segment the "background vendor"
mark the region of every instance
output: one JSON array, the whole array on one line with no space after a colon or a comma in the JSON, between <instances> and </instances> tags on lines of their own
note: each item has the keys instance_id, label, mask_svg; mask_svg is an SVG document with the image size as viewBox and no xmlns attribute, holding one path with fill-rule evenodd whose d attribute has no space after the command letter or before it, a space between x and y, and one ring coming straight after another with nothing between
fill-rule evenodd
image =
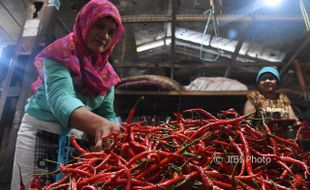
<instances>
[{"instance_id":1,"label":"background vendor","mask_svg":"<svg viewBox=\"0 0 310 190\"><path fill-rule=\"evenodd\" d=\"M255 112L258 118L262 113L265 119L272 120L279 120L290 119L295 120L295 125L300 125L300 122L293 110L291 104L291 102L287 96L283 93L278 92L277 89L280 81L280 77L279 73L276 68L270 67L263 67L257 74L256 80L258 87L258 91L251 91L247 96L248 99L245 104L244 110L244 114L249 114Z\"/></svg>"}]
</instances>

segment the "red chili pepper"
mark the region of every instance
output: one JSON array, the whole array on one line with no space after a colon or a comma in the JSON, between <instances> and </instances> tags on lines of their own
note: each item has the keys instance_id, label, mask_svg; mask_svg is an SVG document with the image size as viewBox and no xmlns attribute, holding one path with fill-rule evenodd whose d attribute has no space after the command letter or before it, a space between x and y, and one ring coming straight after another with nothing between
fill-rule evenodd
<instances>
[{"instance_id":1,"label":"red chili pepper","mask_svg":"<svg viewBox=\"0 0 310 190\"><path fill-rule=\"evenodd\" d=\"M213 140L213 142L219 145L221 145L225 148L229 148L230 144L226 142L221 140L215 140L217 139Z\"/></svg>"},{"instance_id":2,"label":"red chili pepper","mask_svg":"<svg viewBox=\"0 0 310 190\"><path fill-rule=\"evenodd\" d=\"M139 154L138 154L131 159L129 161L126 165L128 167L129 167L137 161L142 158L146 158L147 155L151 153L150 151L146 150L144 151Z\"/></svg>"},{"instance_id":3,"label":"red chili pepper","mask_svg":"<svg viewBox=\"0 0 310 190\"><path fill-rule=\"evenodd\" d=\"M64 177L60 180L57 182L53 183L43 189L49 190L54 188L67 182L68 182L69 176L66 176Z\"/></svg>"},{"instance_id":4,"label":"red chili pepper","mask_svg":"<svg viewBox=\"0 0 310 190\"><path fill-rule=\"evenodd\" d=\"M30 188L36 189L39 190L43 189L42 188L42 182L40 176L35 176L31 181Z\"/></svg>"},{"instance_id":5,"label":"red chili pepper","mask_svg":"<svg viewBox=\"0 0 310 190\"><path fill-rule=\"evenodd\" d=\"M147 147L139 143L134 140L135 138L134 139L134 135L132 132L129 136L130 139L129 143L135 147L140 149L143 150L147 150Z\"/></svg>"},{"instance_id":6,"label":"red chili pepper","mask_svg":"<svg viewBox=\"0 0 310 190\"><path fill-rule=\"evenodd\" d=\"M91 185L85 185L87 186L83 186L80 190L97 190L97 188Z\"/></svg>"},{"instance_id":7,"label":"red chili pepper","mask_svg":"<svg viewBox=\"0 0 310 190\"><path fill-rule=\"evenodd\" d=\"M100 179L104 179L104 181L107 177L112 176L114 176L119 175L125 172L125 171L126 170L123 169L113 172L100 173L96 175L92 176L88 178L85 178L79 181L77 185L78 187L82 187L88 184L91 184L96 182Z\"/></svg>"},{"instance_id":8,"label":"red chili pepper","mask_svg":"<svg viewBox=\"0 0 310 190\"><path fill-rule=\"evenodd\" d=\"M275 155L279 155L278 150L278 145L274 138L271 137L272 135L271 131L268 125L264 122L263 121L263 125L266 131L269 136L270 138L271 136L270 140L271 142L273 147L273 151Z\"/></svg>"},{"instance_id":9,"label":"red chili pepper","mask_svg":"<svg viewBox=\"0 0 310 190\"><path fill-rule=\"evenodd\" d=\"M111 156L110 154L108 155L103 159L101 163L96 166L95 169L97 172L102 169L104 165L108 162Z\"/></svg>"},{"instance_id":10,"label":"red chili pepper","mask_svg":"<svg viewBox=\"0 0 310 190\"><path fill-rule=\"evenodd\" d=\"M76 178L72 177L74 178L71 178L71 190L77 190L77 183Z\"/></svg>"},{"instance_id":11,"label":"red chili pepper","mask_svg":"<svg viewBox=\"0 0 310 190\"><path fill-rule=\"evenodd\" d=\"M280 177L280 179L284 180L290 172L288 170L284 170Z\"/></svg>"},{"instance_id":12,"label":"red chili pepper","mask_svg":"<svg viewBox=\"0 0 310 190\"><path fill-rule=\"evenodd\" d=\"M91 177L92 175L91 173L84 171L80 169L72 168L66 168L63 166L61 166L60 169L61 172L65 173L69 173L73 175L77 175L82 176Z\"/></svg>"},{"instance_id":13,"label":"red chili pepper","mask_svg":"<svg viewBox=\"0 0 310 190\"><path fill-rule=\"evenodd\" d=\"M132 179L131 178L131 172L129 168L128 170L128 167L122 163L120 157L112 151L111 150L111 154L116 160L116 161L121 168L123 168L126 172L127 182L125 190L131 190Z\"/></svg>"},{"instance_id":14,"label":"red chili pepper","mask_svg":"<svg viewBox=\"0 0 310 190\"><path fill-rule=\"evenodd\" d=\"M257 130L250 126L249 125L248 123L245 123L242 129L240 130L244 132L247 131L249 131L249 133L247 133L255 138L264 139L266 138L266 134L261 131Z\"/></svg>"},{"instance_id":15,"label":"red chili pepper","mask_svg":"<svg viewBox=\"0 0 310 190\"><path fill-rule=\"evenodd\" d=\"M163 171L159 169L160 170L155 171L157 172L152 173L152 175L146 178L142 181L153 182L156 183L158 181L162 181L160 180L164 177L162 175ZM144 186L148 186L152 185L151 186L155 184L152 183L151 184L143 185Z\"/></svg>"},{"instance_id":16,"label":"red chili pepper","mask_svg":"<svg viewBox=\"0 0 310 190\"><path fill-rule=\"evenodd\" d=\"M153 185L154 187L154 184L144 180L140 180L130 179L132 180L132 184L138 186L151 186ZM127 179L117 179L117 180L110 182L116 185L124 184L127 183ZM136 189L138 189L137 187Z\"/></svg>"},{"instance_id":17,"label":"red chili pepper","mask_svg":"<svg viewBox=\"0 0 310 190\"><path fill-rule=\"evenodd\" d=\"M304 168L308 176L309 175L310 177L310 175L307 164L306 164L303 162L299 160L289 157L285 156L282 156L280 157L281 161L286 162L297 165L298 166Z\"/></svg>"},{"instance_id":18,"label":"red chili pepper","mask_svg":"<svg viewBox=\"0 0 310 190\"><path fill-rule=\"evenodd\" d=\"M260 179L262 182L262 190L267 190L267 186L265 180L264 182L263 177L260 177Z\"/></svg>"},{"instance_id":19,"label":"red chili pepper","mask_svg":"<svg viewBox=\"0 0 310 190\"><path fill-rule=\"evenodd\" d=\"M251 161L251 155L249 146L247 140L245 138L243 133L239 131L238 133L242 142L244 146L245 155L245 159L247 172L249 175L253 175L252 162L251 164L252 159Z\"/></svg>"},{"instance_id":20,"label":"red chili pepper","mask_svg":"<svg viewBox=\"0 0 310 190\"><path fill-rule=\"evenodd\" d=\"M91 174L91 175L95 175L96 173L95 166L94 168L93 164L85 163L83 165L76 168L77 170L81 170ZM95 163L94 161L93 163Z\"/></svg>"},{"instance_id":21,"label":"red chili pepper","mask_svg":"<svg viewBox=\"0 0 310 190\"><path fill-rule=\"evenodd\" d=\"M94 153L90 152L84 153L75 160L80 164L71 164L61 167L65 174L65 179L60 183L55 183L52 187L65 189L69 187L68 175L76 179L78 190L88 185L109 189L119 188L124 189L150 189L173 188L187 190L191 189L192 185L201 184L200 188L207 189L211 186L215 189L232 189L236 190L247 189L253 190L262 187L266 189L280 189L284 187L299 189L306 186L305 177L308 173L307 163L303 162L301 150L294 148L294 142L284 140L276 137L269 133L262 132L250 127L243 116L232 119L198 119L196 114L194 118L184 118L179 114L179 118L160 124L148 125L142 122L136 122L129 124L123 123L120 134L111 134L102 138L110 137L114 140L112 149ZM268 164L252 161L253 156L268 158L272 163ZM234 155L239 156L238 163L230 163L226 158ZM225 162L221 164L215 162L214 155L223 157ZM227 111L223 113L229 116L236 116L234 112ZM281 176L286 181L278 180Z\"/></svg>"},{"instance_id":22,"label":"red chili pepper","mask_svg":"<svg viewBox=\"0 0 310 190\"><path fill-rule=\"evenodd\" d=\"M160 131L167 130L165 131L170 130L168 131L172 130L168 128L158 127L142 126L144 127L141 127L137 128L139 127L134 127L132 128L132 132L147 133L153 133L157 131Z\"/></svg>"},{"instance_id":23,"label":"red chili pepper","mask_svg":"<svg viewBox=\"0 0 310 190\"><path fill-rule=\"evenodd\" d=\"M43 185L48 186L52 184L53 183L49 180L46 180L45 184Z\"/></svg>"},{"instance_id":24,"label":"red chili pepper","mask_svg":"<svg viewBox=\"0 0 310 190\"><path fill-rule=\"evenodd\" d=\"M147 159L151 161L149 162L156 163L160 162L160 158L159 154L155 153L150 153L147 155Z\"/></svg>"},{"instance_id":25,"label":"red chili pepper","mask_svg":"<svg viewBox=\"0 0 310 190\"><path fill-rule=\"evenodd\" d=\"M301 126L300 124L296 133L295 140L294 138L295 142L297 142L301 147L302 150L303 146L302 148L302 144L301 140L302 142L301 135L301 134L305 127L305 124L301 124Z\"/></svg>"},{"instance_id":26,"label":"red chili pepper","mask_svg":"<svg viewBox=\"0 0 310 190\"><path fill-rule=\"evenodd\" d=\"M282 185L278 184L277 183L266 180L265 179L257 178L259 182L260 181L262 182L260 183L265 183L265 184L270 186L272 190L273 189L286 190L292 190L292 189Z\"/></svg>"},{"instance_id":27,"label":"red chili pepper","mask_svg":"<svg viewBox=\"0 0 310 190\"><path fill-rule=\"evenodd\" d=\"M193 109L184 110L183 113L190 112L196 112L204 115L205 116L206 116L210 119L218 120L219 119L210 113L200 108L195 108Z\"/></svg>"},{"instance_id":28,"label":"red chili pepper","mask_svg":"<svg viewBox=\"0 0 310 190\"><path fill-rule=\"evenodd\" d=\"M204 185L204 188L202 188L206 190L210 189L214 189L212 188L214 185L214 184L210 178L209 180L209 178L206 174L202 167L200 166L194 166L194 167L198 172L201 178Z\"/></svg>"},{"instance_id":29,"label":"red chili pepper","mask_svg":"<svg viewBox=\"0 0 310 190\"><path fill-rule=\"evenodd\" d=\"M244 174L245 168L246 159L244 155L242 150L241 149L235 142L231 136L229 136L229 138L230 142L237 151L239 155L239 159L240 158L242 159L241 168L239 175L240 176L242 176Z\"/></svg>"},{"instance_id":30,"label":"red chili pepper","mask_svg":"<svg viewBox=\"0 0 310 190\"><path fill-rule=\"evenodd\" d=\"M180 176L178 176L171 179L165 181L158 184L157 186L162 187L169 187L173 185L178 183L179 182L183 181L186 177L187 176L182 175Z\"/></svg>"},{"instance_id":31,"label":"red chili pepper","mask_svg":"<svg viewBox=\"0 0 310 190\"><path fill-rule=\"evenodd\" d=\"M293 142L288 139L284 139L278 136L274 135L271 136L277 141L283 143L287 146L290 146L294 149L292 150L300 151L300 147L294 142Z\"/></svg>"},{"instance_id":32,"label":"red chili pepper","mask_svg":"<svg viewBox=\"0 0 310 190\"><path fill-rule=\"evenodd\" d=\"M276 160L276 163L282 167L283 168L285 168L283 169L287 171L291 174L294 175L292 171L286 164L279 160Z\"/></svg>"},{"instance_id":33,"label":"red chili pepper","mask_svg":"<svg viewBox=\"0 0 310 190\"><path fill-rule=\"evenodd\" d=\"M134 115L136 111L136 106L137 108L138 103L144 99L144 96L143 96L139 97L139 98L136 102L135 104L130 111L130 112L127 118L126 123L130 124L132 121Z\"/></svg>"},{"instance_id":34,"label":"red chili pepper","mask_svg":"<svg viewBox=\"0 0 310 190\"><path fill-rule=\"evenodd\" d=\"M245 181L251 181L251 180L256 178L262 175L263 172L261 171L257 173L252 175L240 176L234 176L235 179ZM228 175L229 179L230 179L234 178L230 175L229 177Z\"/></svg>"},{"instance_id":35,"label":"red chili pepper","mask_svg":"<svg viewBox=\"0 0 310 190\"><path fill-rule=\"evenodd\" d=\"M160 161L159 163L152 165L147 169L135 177L135 179L141 179L145 176L149 174L149 173L166 164L173 158L170 157L166 157L166 158ZM176 151L177 154L180 154L186 150L186 148L195 143L199 140L197 139L195 139L185 146L181 148ZM204 136L207 137L207 135Z\"/></svg>"},{"instance_id":36,"label":"red chili pepper","mask_svg":"<svg viewBox=\"0 0 310 190\"><path fill-rule=\"evenodd\" d=\"M221 188L228 189L232 189L232 185L225 182L220 181L215 179L213 179L213 183L219 187Z\"/></svg>"},{"instance_id":37,"label":"red chili pepper","mask_svg":"<svg viewBox=\"0 0 310 190\"><path fill-rule=\"evenodd\" d=\"M68 189L70 185L69 183L63 183L58 185L57 185L49 189L50 188L46 188L46 190L56 190L61 189L59 190Z\"/></svg>"},{"instance_id":38,"label":"red chili pepper","mask_svg":"<svg viewBox=\"0 0 310 190\"><path fill-rule=\"evenodd\" d=\"M79 146L77 142L74 134L72 132L71 135L71 139L70 137L71 143L73 146L79 153L84 154L88 152L89 151L87 151L81 147Z\"/></svg>"},{"instance_id":39,"label":"red chili pepper","mask_svg":"<svg viewBox=\"0 0 310 190\"><path fill-rule=\"evenodd\" d=\"M173 157L175 159L180 159L185 158L181 155L173 152L168 152L159 150L157 151L156 152L156 153L162 156L167 157Z\"/></svg>"},{"instance_id":40,"label":"red chili pepper","mask_svg":"<svg viewBox=\"0 0 310 190\"><path fill-rule=\"evenodd\" d=\"M100 151L98 152L87 152L83 154L83 157L87 159L95 158L106 157L107 155L104 151Z\"/></svg>"},{"instance_id":41,"label":"red chili pepper","mask_svg":"<svg viewBox=\"0 0 310 190\"><path fill-rule=\"evenodd\" d=\"M220 112L226 116L230 116L237 117L240 115L236 112L237 111L232 108L229 109L224 111L222 111Z\"/></svg>"},{"instance_id":42,"label":"red chili pepper","mask_svg":"<svg viewBox=\"0 0 310 190\"><path fill-rule=\"evenodd\" d=\"M223 125L234 124L239 122L245 118L245 116L240 116L240 117L232 119L224 120L218 120L214 122L207 124L198 129L190 138L190 139L194 139L200 136L206 132L206 130L216 130L222 128Z\"/></svg>"},{"instance_id":43,"label":"red chili pepper","mask_svg":"<svg viewBox=\"0 0 310 190\"><path fill-rule=\"evenodd\" d=\"M124 143L120 146L121 148L120 152L120 156L124 157L125 158L131 158L135 156L135 154L132 150L132 148L127 141L126 143Z\"/></svg>"}]
</instances>

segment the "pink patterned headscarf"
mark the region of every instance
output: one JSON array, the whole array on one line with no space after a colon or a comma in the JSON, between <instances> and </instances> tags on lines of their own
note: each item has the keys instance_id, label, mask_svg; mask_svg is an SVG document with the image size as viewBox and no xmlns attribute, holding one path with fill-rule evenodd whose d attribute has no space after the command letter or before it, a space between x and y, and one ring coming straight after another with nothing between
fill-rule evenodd
<instances>
[{"instance_id":1,"label":"pink patterned headscarf","mask_svg":"<svg viewBox=\"0 0 310 190\"><path fill-rule=\"evenodd\" d=\"M120 82L120 79L112 67L108 60L109 57L112 53L114 47L120 39L124 31L124 30L118 10L112 3L107 0L91 0L80 10L76 17L73 32L55 41L39 53L36 57L34 63L37 69L39 75L38 80L31 85L34 92L40 87L44 79L43 66L43 62L45 58L52 59L66 66L74 74L75 88L80 91L94 96L99 95L105 95L109 92L110 88ZM117 31L114 37L112 47L102 53L98 54L93 53L86 47L86 40L89 29L98 19L106 16L113 18L117 25Z\"/></svg>"}]
</instances>

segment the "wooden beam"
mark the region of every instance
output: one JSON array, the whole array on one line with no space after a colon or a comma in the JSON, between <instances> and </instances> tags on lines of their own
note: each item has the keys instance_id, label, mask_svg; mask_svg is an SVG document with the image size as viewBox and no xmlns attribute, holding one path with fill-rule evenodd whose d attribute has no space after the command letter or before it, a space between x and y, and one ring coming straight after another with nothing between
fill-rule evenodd
<instances>
[{"instance_id":1,"label":"wooden beam","mask_svg":"<svg viewBox=\"0 0 310 190\"><path fill-rule=\"evenodd\" d=\"M171 37L170 54L170 66L171 64L170 71L170 78L174 79L175 59L175 40L176 22L176 0L170 0L170 9L169 9L171 13L170 12L172 21L171 24ZM168 29L169 31L169 28Z\"/></svg>"},{"instance_id":2,"label":"wooden beam","mask_svg":"<svg viewBox=\"0 0 310 190\"><path fill-rule=\"evenodd\" d=\"M310 32L307 32L306 37L305 35L305 40L303 40L303 42L297 49L288 62L281 68L280 73L281 77L283 77L288 72L291 65L298 55L306 48L309 43L310 45Z\"/></svg>"},{"instance_id":3,"label":"wooden beam","mask_svg":"<svg viewBox=\"0 0 310 190\"><path fill-rule=\"evenodd\" d=\"M15 39L7 33L7 32L0 24L0 37L2 41L1 44L12 43L10 42L15 42Z\"/></svg>"},{"instance_id":4,"label":"wooden beam","mask_svg":"<svg viewBox=\"0 0 310 190\"><path fill-rule=\"evenodd\" d=\"M239 35L237 40L238 42L236 46L235 51L233 52L231 60L232 60L231 64L228 66L225 72L225 73L224 77L228 78L231 70L231 69L233 66L235 62L237 57L239 54L239 52L245 40L247 34L249 30L253 24L253 20L255 19L251 19L251 21L247 22L245 28L240 35ZM254 16L256 15L252 15L252 18L256 17Z\"/></svg>"},{"instance_id":5,"label":"wooden beam","mask_svg":"<svg viewBox=\"0 0 310 190\"><path fill-rule=\"evenodd\" d=\"M17 23L15 17L12 17L8 11L8 9L5 9L2 2L1 4L0 4L0 6L3 8L0 8L0 25L10 38L11 39L1 39L5 42L16 42L19 36L21 29L21 27L18 22ZM23 8L23 5L22 6Z\"/></svg>"},{"instance_id":6,"label":"wooden beam","mask_svg":"<svg viewBox=\"0 0 310 190\"><path fill-rule=\"evenodd\" d=\"M298 60L296 60L292 63L294 63L295 69L296 74L298 82L303 92L304 98L307 102L310 98L308 90L307 92L307 87L304 77L302 69Z\"/></svg>"},{"instance_id":7,"label":"wooden beam","mask_svg":"<svg viewBox=\"0 0 310 190\"><path fill-rule=\"evenodd\" d=\"M24 6L26 9L27 7L30 2L29 0L20 0Z\"/></svg>"},{"instance_id":8,"label":"wooden beam","mask_svg":"<svg viewBox=\"0 0 310 190\"><path fill-rule=\"evenodd\" d=\"M223 61L219 62L209 63L193 62L188 62L188 64L175 64L174 68L179 69L188 69L193 68L197 69L210 68L218 68L227 67L230 63L230 61ZM128 64L114 64L113 66L116 68L159 68L157 67L164 68L169 68L172 66L168 63L138 63L130 64L126 63ZM273 66L277 64L280 65L281 63L261 62L239 62L237 61L232 67L236 68L241 67L250 67L248 66L254 67L269 66Z\"/></svg>"},{"instance_id":9,"label":"wooden beam","mask_svg":"<svg viewBox=\"0 0 310 190\"><path fill-rule=\"evenodd\" d=\"M194 91L187 91L187 90L176 92L178 91L133 91L127 90L129 91L123 90L115 90L116 95L117 94L134 95L147 95L166 96L177 96L181 95L190 96L244 96L249 92L245 91L198 91L200 90Z\"/></svg>"},{"instance_id":10,"label":"wooden beam","mask_svg":"<svg viewBox=\"0 0 310 190\"><path fill-rule=\"evenodd\" d=\"M234 21L243 22L248 22L253 20L258 21L277 21L281 22L294 21L302 22L303 18L300 16L277 16L261 15L257 15L254 19L250 16L228 15L217 16L217 21L232 22L236 22ZM161 15L126 15L122 16L122 22L127 23L131 23L150 22L172 22L172 20L171 16ZM176 21L179 22L204 22L208 20L208 16L204 15L184 15L178 14L180 15L176 15ZM213 17L210 21L214 21Z\"/></svg>"},{"instance_id":11,"label":"wooden beam","mask_svg":"<svg viewBox=\"0 0 310 190\"><path fill-rule=\"evenodd\" d=\"M71 32L73 30L73 26L75 21L75 16L76 14L72 9L70 5L70 1L62 1L61 7L57 13L57 19L59 23L63 26L66 31Z\"/></svg>"},{"instance_id":12,"label":"wooden beam","mask_svg":"<svg viewBox=\"0 0 310 190\"><path fill-rule=\"evenodd\" d=\"M18 97L20 95L21 91L21 87L8 87L7 91L8 91L6 94L7 97ZM4 91L3 90L3 88L0 88L0 92Z\"/></svg>"},{"instance_id":13,"label":"wooden beam","mask_svg":"<svg viewBox=\"0 0 310 190\"><path fill-rule=\"evenodd\" d=\"M69 29L69 28L65 22L58 16L57 17L57 21L64 30L68 33L69 33L73 30L71 29Z\"/></svg>"},{"instance_id":14,"label":"wooden beam","mask_svg":"<svg viewBox=\"0 0 310 190\"><path fill-rule=\"evenodd\" d=\"M15 17L7 8L0 0L0 4L4 9L4 11L5 9L10 16L15 22L19 27L20 28L22 28L21 24L19 22Z\"/></svg>"}]
</instances>

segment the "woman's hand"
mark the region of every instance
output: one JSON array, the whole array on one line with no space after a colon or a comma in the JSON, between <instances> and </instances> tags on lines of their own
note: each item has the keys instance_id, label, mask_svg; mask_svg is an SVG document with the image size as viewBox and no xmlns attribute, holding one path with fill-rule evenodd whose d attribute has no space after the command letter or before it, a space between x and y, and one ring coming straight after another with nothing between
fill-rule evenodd
<instances>
[{"instance_id":1,"label":"woman's hand","mask_svg":"<svg viewBox=\"0 0 310 190\"><path fill-rule=\"evenodd\" d=\"M110 146L110 139L108 138L104 140L101 139L103 138L101 137L106 136L113 131L117 131L120 130L120 126L116 123L112 122L108 120L106 120L106 122L102 125L97 127L95 134L95 151L99 151L105 148L109 148Z\"/></svg>"},{"instance_id":2,"label":"woman's hand","mask_svg":"<svg viewBox=\"0 0 310 190\"><path fill-rule=\"evenodd\" d=\"M101 137L107 135L114 130L120 130L120 126L116 123L110 121L90 111L85 107L81 107L73 111L70 117L70 127L72 127L82 131L86 133L88 138L91 145L95 145L94 149L96 150L94 151L99 151L103 149L104 148L108 148L109 146L109 139L102 141Z\"/></svg>"}]
</instances>

